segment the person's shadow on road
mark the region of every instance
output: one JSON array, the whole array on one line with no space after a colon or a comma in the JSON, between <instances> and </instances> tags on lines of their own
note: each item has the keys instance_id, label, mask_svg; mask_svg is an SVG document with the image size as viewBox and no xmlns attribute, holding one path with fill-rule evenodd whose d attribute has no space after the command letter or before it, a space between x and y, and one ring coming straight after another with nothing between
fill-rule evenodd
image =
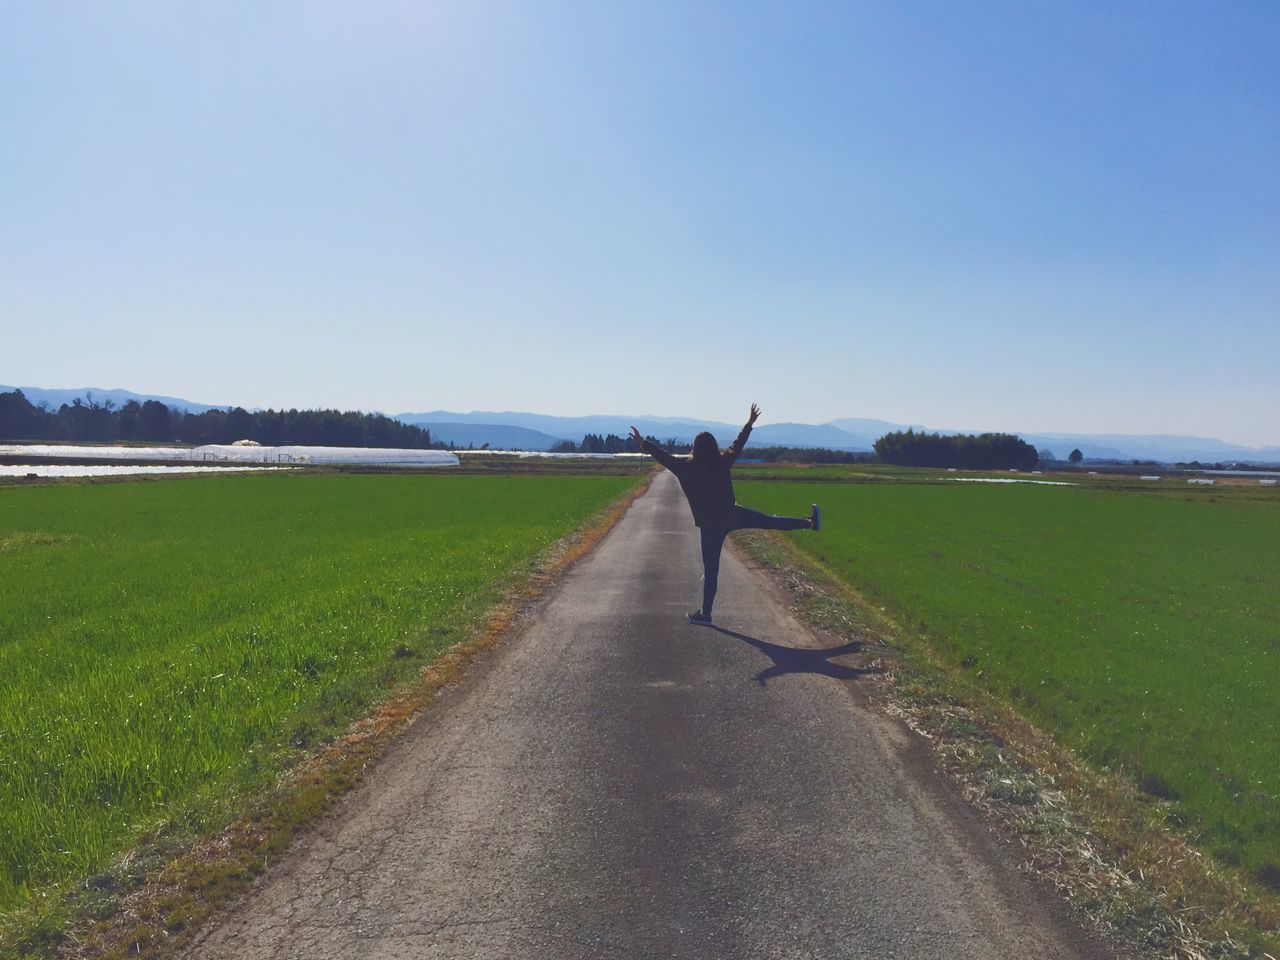
<instances>
[{"instance_id":1,"label":"person's shadow on road","mask_svg":"<svg viewBox=\"0 0 1280 960\"><path fill-rule=\"evenodd\" d=\"M863 645L861 641L853 641L837 647L818 649L787 647L765 641L715 625L711 628L722 634L741 641L761 651L773 661L773 666L765 669L753 679L763 687L768 680L790 673L811 673L843 680L851 680L868 675L882 673L883 668L857 668L831 662L832 658L859 652Z\"/></svg>"}]
</instances>

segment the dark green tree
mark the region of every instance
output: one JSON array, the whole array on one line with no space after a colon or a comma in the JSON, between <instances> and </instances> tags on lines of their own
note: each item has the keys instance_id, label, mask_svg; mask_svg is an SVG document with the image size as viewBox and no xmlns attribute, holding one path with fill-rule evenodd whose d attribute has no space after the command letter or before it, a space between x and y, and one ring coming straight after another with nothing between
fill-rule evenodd
<instances>
[{"instance_id":1,"label":"dark green tree","mask_svg":"<svg viewBox=\"0 0 1280 960\"><path fill-rule=\"evenodd\" d=\"M257 425L254 416L240 407L236 407L227 412L224 435L229 438L228 443L240 439L251 439L250 434L255 432Z\"/></svg>"},{"instance_id":2,"label":"dark green tree","mask_svg":"<svg viewBox=\"0 0 1280 960\"><path fill-rule=\"evenodd\" d=\"M1068 459L1071 464L1076 465L1080 464L1083 459L1083 454L1079 448L1075 448L1070 452Z\"/></svg>"},{"instance_id":3,"label":"dark green tree","mask_svg":"<svg viewBox=\"0 0 1280 960\"><path fill-rule=\"evenodd\" d=\"M121 407L118 416L118 434L121 440L133 440L137 438L141 411L141 405L136 401L131 400Z\"/></svg>"},{"instance_id":4,"label":"dark green tree","mask_svg":"<svg viewBox=\"0 0 1280 960\"><path fill-rule=\"evenodd\" d=\"M970 469L1033 469L1040 459L1035 447L1016 436L1007 434L949 435L917 433L910 429L884 435L874 444L876 452L884 462L899 465L927 467L952 467Z\"/></svg>"},{"instance_id":5,"label":"dark green tree","mask_svg":"<svg viewBox=\"0 0 1280 960\"><path fill-rule=\"evenodd\" d=\"M20 389L5 393L0 393L0 438L16 440L43 439L54 439L59 436L56 416L44 409L31 404Z\"/></svg>"},{"instance_id":6,"label":"dark green tree","mask_svg":"<svg viewBox=\"0 0 1280 960\"><path fill-rule=\"evenodd\" d=\"M171 441L174 437L172 417L169 408L164 403L153 400L147 400L142 405L138 422L138 439L156 442Z\"/></svg>"}]
</instances>

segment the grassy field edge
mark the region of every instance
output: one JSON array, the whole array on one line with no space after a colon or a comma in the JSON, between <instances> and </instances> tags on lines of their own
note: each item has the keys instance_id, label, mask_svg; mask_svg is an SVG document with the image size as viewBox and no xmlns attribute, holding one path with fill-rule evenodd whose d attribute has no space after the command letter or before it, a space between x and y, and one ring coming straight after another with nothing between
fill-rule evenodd
<instances>
[{"instance_id":1,"label":"grassy field edge","mask_svg":"<svg viewBox=\"0 0 1280 960\"><path fill-rule=\"evenodd\" d=\"M281 773L279 780L264 794L242 798L235 819L216 832L196 837L157 837L121 858L112 871L0 920L0 955L51 958L166 957L186 945L203 924L243 892L303 829L324 815L431 703L442 688L458 680L471 662L509 635L522 616L556 584L566 571L605 538L632 503L647 490L653 475L648 473L605 508L517 570L502 586L503 599L475 621L467 637L424 666L414 679L398 686L340 734Z\"/></svg>"},{"instance_id":2,"label":"grassy field edge","mask_svg":"<svg viewBox=\"0 0 1280 960\"><path fill-rule=\"evenodd\" d=\"M1221 866L1166 823L1163 804L1120 777L1094 769L934 650L928 639L910 631L780 534L751 531L735 535L737 548L781 587L795 613L811 627L838 641L870 639L861 655L867 667L878 668L872 698L879 708L900 719L927 740L940 768L957 784L965 798L1022 848L1023 868L1050 881L1091 926L1136 955L1184 958L1271 958L1280 957L1280 900L1237 869Z\"/></svg>"}]
</instances>

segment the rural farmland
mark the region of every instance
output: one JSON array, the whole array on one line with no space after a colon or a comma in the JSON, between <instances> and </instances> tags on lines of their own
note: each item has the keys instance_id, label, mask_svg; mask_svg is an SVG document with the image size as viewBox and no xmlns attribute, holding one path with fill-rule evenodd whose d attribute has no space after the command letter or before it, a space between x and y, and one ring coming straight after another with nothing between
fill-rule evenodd
<instances>
[{"instance_id":1,"label":"rural farmland","mask_svg":"<svg viewBox=\"0 0 1280 960\"><path fill-rule=\"evenodd\" d=\"M66 883L93 875L149 832L211 829L298 755L324 740L462 637L540 552L626 491L636 476L373 475L289 473L89 484L66 483L0 487L0 729L5 732L0 777L0 914Z\"/></svg>"},{"instance_id":2,"label":"rural farmland","mask_svg":"<svg viewBox=\"0 0 1280 960\"><path fill-rule=\"evenodd\" d=\"M1280 540L1280 500L1271 488L1145 484L1125 478L1083 478L1077 487L954 483L935 471L759 468L781 482L741 482L738 497L754 508L783 512L800 502L821 501L827 514L821 538L795 534L793 542L894 618L908 635L918 636L1099 766L1122 771L1149 794L1168 803L1168 819L1224 861L1242 867L1264 884L1280 887L1280 716L1274 694L1280 687L1280 574L1274 548Z\"/></svg>"},{"instance_id":3,"label":"rural farmland","mask_svg":"<svg viewBox=\"0 0 1280 960\"><path fill-rule=\"evenodd\" d=\"M950 3L520 3L437 0L428 3L6 4L0 18L0 768L0 960L1280 960L1280 176L1280 2Z\"/></svg>"}]
</instances>

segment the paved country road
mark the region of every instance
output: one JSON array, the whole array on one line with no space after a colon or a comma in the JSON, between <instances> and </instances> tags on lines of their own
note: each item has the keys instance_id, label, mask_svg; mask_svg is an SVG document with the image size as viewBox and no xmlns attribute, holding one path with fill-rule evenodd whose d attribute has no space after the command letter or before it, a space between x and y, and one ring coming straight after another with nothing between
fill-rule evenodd
<instances>
[{"instance_id":1,"label":"paved country road","mask_svg":"<svg viewBox=\"0 0 1280 960\"><path fill-rule=\"evenodd\" d=\"M683 616L699 602L697 535L674 477L663 473L596 550L574 568L525 629L481 661L413 727L339 809L269 869L239 905L191 948L198 958L834 958L1090 958L1110 955L1074 923L1053 893L1017 871L1012 857L934 774L919 740L862 703L857 671L812 648L815 640L775 600L767 583L730 553L722 566L717 629L689 626Z\"/></svg>"}]
</instances>

